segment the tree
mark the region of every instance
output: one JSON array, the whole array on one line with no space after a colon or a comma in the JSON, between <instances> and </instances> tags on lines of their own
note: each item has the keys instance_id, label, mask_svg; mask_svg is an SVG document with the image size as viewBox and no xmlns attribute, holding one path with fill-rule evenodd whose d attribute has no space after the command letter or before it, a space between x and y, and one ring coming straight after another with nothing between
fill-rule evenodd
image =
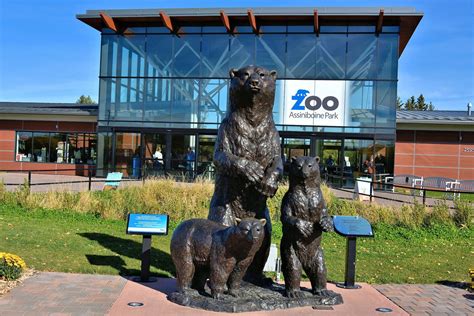
<instances>
[{"instance_id":1,"label":"tree","mask_svg":"<svg viewBox=\"0 0 474 316\"><path fill-rule=\"evenodd\" d=\"M97 104L89 95L87 96L83 95L82 94L76 102L78 104Z\"/></svg>"},{"instance_id":2,"label":"tree","mask_svg":"<svg viewBox=\"0 0 474 316\"><path fill-rule=\"evenodd\" d=\"M398 98L397 96L397 102L396 107L397 105L397 110L399 110L403 109L404 104L399 96Z\"/></svg>"},{"instance_id":3,"label":"tree","mask_svg":"<svg viewBox=\"0 0 474 316\"><path fill-rule=\"evenodd\" d=\"M420 111L426 111L428 108L428 104L426 104L423 94L420 94L420 95L417 99L415 106L415 110Z\"/></svg>"},{"instance_id":4,"label":"tree","mask_svg":"<svg viewBox=\"0 0 474 316\"><path fill-rule=\"evenodd\" d=\"M433 105L431 101L428 106L428 109L426 110L430 111L434 111L435 109L434 105Z\"/></svg>"},{"instance_id":5,"label":"tree","mask_svg":"<svg viewBox=\"0 0 474 316\"><path fill-rule=\"evenodd\" d=\"M415 98L416 97L412 96L405 102L405 106L404 108L405 110L409 110L411 111L415 110L416 105Z\"/></svg>"}]
</instances>

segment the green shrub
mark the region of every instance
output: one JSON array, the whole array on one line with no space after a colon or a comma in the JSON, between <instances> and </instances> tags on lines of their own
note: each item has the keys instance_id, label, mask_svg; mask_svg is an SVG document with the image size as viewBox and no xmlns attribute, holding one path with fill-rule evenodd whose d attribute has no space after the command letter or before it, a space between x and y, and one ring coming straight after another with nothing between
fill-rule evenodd
<instances>
[{"instance_id":1,"label":"green shrub","mask_svg":"<svg viewBox=\"0 0 474 316\"><path fill-rule=\"evenodd\" d=\"M453 223L452 217L450 213L450 209L445 200L441 200L443 201L437 201L433 208L432 209L431 213L427 214L427 215L424 222L425 226L446 225L452 225Z\"/></svg>"},{"instance_id":2,"label":"green shrub","mask_svg":"<svg viewBox=\"0 0 474 316\"><path fill-rule=\"evenodd\" d=\"M21 275L26 266L25 262L18 256L10 253L0 252L0 278L7 280L14 280L18 279Z\"/></svg>"},{"instance_id":3,"label":"green shrub","mask_svg":"<svg viewBox=\"0 0 474 316\"><path fill-rule=\"evenodd\" d=\"M453 216L454 223L459 227L473 227L474 225L474 204L468 201L456 200L455 203L455 210Z\"/></svg>"}]
</instances>

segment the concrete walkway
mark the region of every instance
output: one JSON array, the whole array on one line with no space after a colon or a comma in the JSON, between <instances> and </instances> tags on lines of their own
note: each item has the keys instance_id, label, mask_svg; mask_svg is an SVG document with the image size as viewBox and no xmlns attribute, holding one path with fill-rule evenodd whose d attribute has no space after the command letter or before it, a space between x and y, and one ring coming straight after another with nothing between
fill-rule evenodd
<instances>
[{"instance_id":1,"label":"concrete walkway","mask_svg":"<svg viewBox=\"0 0 474 316\"><path fill-rule=\"evenodd\" d=\"M90 275L43 272L28 279L21 285L4 296L0 298L0 316L16 315L162 315L204 315L219 314L179 306L167 301L166 295L175 290L175 280L159 278L156 282L140 284L118 276ZM329 288L342 294L344 300L344 304L323 310L315 310L310 307L264 312L239 313L243 316L270 315L274 316L327 314L328 315L378 315L384 314L375 310L380 307L390 308L392 312L387 315L474 315L474 295L464 290L441 285L379 285L371 286L363 283L361 290L346 290L337 288L330 283ZM128 302L140 302L145 304L140 307L130 307Z\"/></svg>"}]
</instances>

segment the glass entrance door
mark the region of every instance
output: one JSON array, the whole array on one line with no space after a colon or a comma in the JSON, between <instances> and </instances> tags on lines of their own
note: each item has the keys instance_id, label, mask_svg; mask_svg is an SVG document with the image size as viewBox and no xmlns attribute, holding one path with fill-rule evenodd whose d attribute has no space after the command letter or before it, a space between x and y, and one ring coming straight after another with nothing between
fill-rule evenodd
<instances>
[{"instance_id":1,"label":"glass entrance door","mask_svg":"<svg viewBox=\"0 0 474 316\"><path fill-rule=\"evenodd\" d=\"M162 133L151 133L147 134L144 134L144 148L143 159L145 171L145 175L148 177L152 176L153 177L163 176L165 173L165 168L168 157L166 156L167 150L166 138L166 134Z\"/></svg>"},{"instance_id":2,"label":"glass entrance door","mask_svg":"<svg viewBox=\"0 0 474 316\"><path fill-rule=\"evenodd\" d=\"M291 157L306 156L310 156L311 148L311 138L282 138L282 156L284 168L284 176L288 176L289 168L291 161Z\"/></svg>"}]
</instances>

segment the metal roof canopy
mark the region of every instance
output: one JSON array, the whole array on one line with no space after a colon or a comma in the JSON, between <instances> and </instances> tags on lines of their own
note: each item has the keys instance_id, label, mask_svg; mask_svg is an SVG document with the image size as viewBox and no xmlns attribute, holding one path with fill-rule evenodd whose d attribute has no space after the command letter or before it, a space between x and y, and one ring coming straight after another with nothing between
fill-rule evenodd
<instances>
[{"instance_id":1,"label":"metal roof canopy","mask_svg":"<svg viewBox=\"0 0 474 316\"><path fill-rule=\"evenodd\" d=\"M258 26L265 25L279 25L283 22L292 25L313 25L315 21L315 11L317 12L318 30L321 25L374 25L379 30L383 26L400 26L400 35L399 56L400 56L424 14L411 7L254 7L252 8L184 8L153 9L93 10L87 10L85 14L76 15L77 19L100 31L110 23L109 17L117 25L119 30L125 31L127 27L152 26L169 26L168 20L163 23L162 16L167 16L176 27L190 25L214 25L224 26L221 11L227 16L233 26L250 26L249 15L249 10L251 10ZM107 21L103 21L105 16Z\"/></svg>"}]
</instances>

